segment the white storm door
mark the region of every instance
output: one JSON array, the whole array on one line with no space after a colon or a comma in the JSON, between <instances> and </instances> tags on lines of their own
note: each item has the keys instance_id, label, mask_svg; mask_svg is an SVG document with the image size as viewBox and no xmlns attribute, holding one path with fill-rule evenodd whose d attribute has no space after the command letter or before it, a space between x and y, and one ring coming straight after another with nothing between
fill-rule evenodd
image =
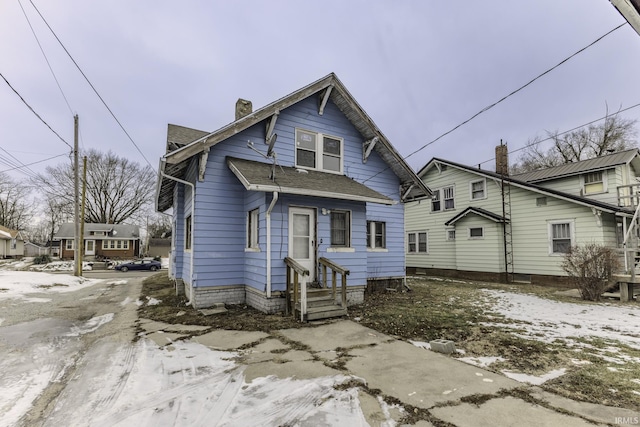
<instances>
[{"instance_id":1,"label":"white storm door","mask_svg":"<svg viewBox=\"0 0 640 427\"><path fill-rule=\"evenodd\" d=\"M310 274L308 282L314 281L316 277L315 250L315 210L308 208L289 208L289 256L309 270Z\"/></svg>"},{"instance_id":2,"label":"white storm door","mask_svg":"<svg viewBox=\"0 0 640 427\"><path fill-rule=\"evenodd\" d=\"M85 243L85 255L95 255L95 240L86 240Z\"/></svg>"}]
</instances>

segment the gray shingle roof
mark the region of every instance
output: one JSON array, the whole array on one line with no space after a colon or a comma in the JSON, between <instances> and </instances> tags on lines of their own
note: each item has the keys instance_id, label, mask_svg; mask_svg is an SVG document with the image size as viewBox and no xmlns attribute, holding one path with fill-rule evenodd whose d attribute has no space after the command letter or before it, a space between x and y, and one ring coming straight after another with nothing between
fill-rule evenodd
<instances>
[{"instance_id":1,"label":"gray shingle roof","mask_svg":"<svg viewBox=\"0 0 640 427\"><path fill-rule=\"evenodd\" d=\"M593 171L607 169L618 165L630 163L638 154L638 149L634 148L629 150L619 152L608 155L582 161L564 164L559 166L533 171L521 174L516 174L511 176L517 180L534 183Z\"/></svg>"},{"instance_id":2,"label":"gray shingle roof","mask_svg":"<svg viewBox=\"0 0 640 427\"><path fill-rule=\"evenodd\" d=\"M333 72L321 79L308 85L217 130L192 139L187 145L176 149L174 144L166 144L174 149L165 153L161 167L167 175L183 179L190 159L204 150L211 147L252 126L268 119L274 114L306 98L330 91L330 99L342 112L366 140L378 139L374 149L401 181L404 193L407 189L406 200L428 197L431 193L427 186L417 177L415 173L348 91ZM164 212L173 205L173 192L176 182L167 178L159 177L156 198L156 207L158 211ZM185 132L181 136L187 136Z\"/></svg>"},{"instance_id":3,"label":"gray shingle roof","mask_svg":"<svg viewBox=\"0 0 640 427\"><path fill-rule=\"evenodd\" d=\"M574 202L581 205L597 208L606 212L617 213L626 216L633 216L635 210L598 201L593 199L582 197L559 191L550 189L542 186L520 180L510 176L505 176L504 180L514 186L530 190L543 195L548 195ZM419 171L419 176L424 176L425 173L437 164L448 165L477 175L491 178L497 181L501 180L502 176L492 171L488 171L438 158L433 158Z\"/></svg>"},{"instance_id":4,"label":"gray shingle roof","mask_svg":"<svg viewBox=\"0 0 640 427\"><path fill-rule=\"evenodd\" d=\"M108 224L86 223L84 227L84 237L95 237L99 240L105 240L110 239L114 240L118 239L122 240L139 239L139 227L135 225L121 224ZM53 238L57 240L74 238L75 234L75 223L64 223L60 227ZM90 232L109 232L108 236L92 236Z\"/></svg>"},{"instance_id":5,"label":"gray shingle roof","mask_svg":"<svg viewBox=\"0 0 640 427\"><path fill-rule=\"evenodd\" d=\"M232 171L242 183L247 190L270 192L276 191L287 194L296 194L384 204L391 205L397 202L346 176L311 170L302 171L293 167L275 167L275 180L270 179L272 168L271 164L235 158L227 157L227 163Z\"/></svg>"}]
</instances>

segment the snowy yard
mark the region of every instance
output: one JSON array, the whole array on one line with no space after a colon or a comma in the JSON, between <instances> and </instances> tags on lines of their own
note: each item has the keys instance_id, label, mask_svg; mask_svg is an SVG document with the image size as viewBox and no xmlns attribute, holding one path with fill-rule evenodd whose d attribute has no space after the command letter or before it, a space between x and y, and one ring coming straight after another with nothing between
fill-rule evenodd
<instances>
[{"instance_id":1,"label":"snowy yard","mask_svg":"<svg viewBox=\"0 0 640 427\"><path fill-rule=\"evenodd\" d=\"M3 425L12 425L30 411L34 402L48 387L61 381L69 369L78 369L58 396L46 425L128 426L133 425L195 425L244 426L267 425L367 425L357 388L335 387L354 378L348 375L323 376L311 379L300 379L269 376L246 380L244 373L246 366L238 361L239 352L215 350L192 340L176 341L167 333L165 347L144 337L134 343L117 343L100 338L85 354L80 351L82 337L108 327L118 313L103 313L79 323L48 318L7 325L0 318L0 345L4 356L0 361L0 415ZM493 314L485 325L512 332L517 336L552 346L561 345L576 353L570 364L576 367L593 363L596 358L606 363L608 372L624 374L632 392L640 396L640 375L636 375L640 364L640 307L630 304L591 304L560 302L529 294L491 289L482 289ZM67 275L30 272L0 271L0 304L20 305L47 304L57 294L79 291L102 282ZM537 384L565 375L570 366L538 375L499 370L505 375L522 382ZM498 354L463 355L460 360L479 366L489 366L502 360ZM124 297L117 305L126 308L150 303ZM106 280L101 285L115 287L126 285L126 280ZM387 418L381 425L394 426L395 422L385 407ZM417 346L429 346L416 341Z\"/></svg>"}]
</instances>

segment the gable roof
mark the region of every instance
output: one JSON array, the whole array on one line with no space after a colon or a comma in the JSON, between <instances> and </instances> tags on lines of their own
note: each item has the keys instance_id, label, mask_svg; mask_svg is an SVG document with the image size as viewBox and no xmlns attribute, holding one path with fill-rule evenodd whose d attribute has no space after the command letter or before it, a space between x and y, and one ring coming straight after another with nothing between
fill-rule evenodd
<instances>
[{"instance_id":1,"label":"gable roof","mask_svg":"<svg viewBox=\"0 0 640 427\"><path fill-rule=\"evenodd\" d=\"M634 210L609 204L559 191L546 188L508 176L504 176L505 181L512 186L532 191L547 196L553 197L609 213L616 214L623 216L633 216ZM495 180L501 180L503 177L495 172L488 171L437 158L433 158L419 171L418 175L422 176L434 167L441 167L438 165L446 165L466 171L476 175L489 178Z\"/></svg>"},{"instance_id":2,"label":"gable roof","mask_svg":"<svg viewBox=\"0 0 640 427\"><path fill-rule=\"evenodd\" d=\"M367 141L377 138L374 149L400 180L407 199L413 199L430 196L431 192L399 154L380 130L347 90L333 72L321 79L308 85L213 132L207 133L196 138L186 145L166 153L161 160L160 170L170 176L183 179L189 161L192 157L242 131L269 118L280 111L289 107L311 96L318 94L324 95L329 93L329 98L340 110L354 126L363 137ZM161 176L158 180L156 206L159 211L164 211L171 207L173 200L173 192L176 182L172 180Z\"/></svg>"},{"instance_id":3,"label":"gable roof","mask_svg":"<svg viewBox=\"0 0 640 427\"><path fill-rule=\"evenodd\" d=\"M86 238L91 237L97 240L138 240L140 235L139 227L135 225L120 224L85 223L84 228L84 237ZM59 225L60 227L54 236L54 240L67 239L71 239L75 237L75 223L67 223ZM106 232L109 234L105 236L99 236L91 235L90 232Z\"/></svg>"},{"instance_id":4,"label":"gable roof","mask_svg":"<svg viewBox=\"0 0 640 427\"><path fill-rule=\"evenodd\" d=\"M17 230L13 230L3 226L0 226L0 239L7 240L20 238L20 232Z\"/></svg>"},{"instance_id":5,"label":"gable roof","mask_svg":"<svg viewBox=\"0 0 640 427\"><path fill-rule=\"evenodd\" d=\"M445 223L446 226L453 225L458 221L463 218L469 214L474 214L490 220L497 223L505 223L505 217L496 214L484 209L476 207L468 207L456 215Z\"/></svg>"},{"instance_id":6,"label":"gable roof","mask_svg":"<svg viewBox=\"0 0 640 427\"><path fill-rule=\"evenodd\" d=\"M344 175L335 174L312 170L300 170L293 167L276 167L275 172L275 180L269 179L272 172L272 165L265 163L235 158L227 157L227 163L232 171L248 191L255 191L272 192L276 191L287 194L293 194L332 198L355 201L368 202L390 205L395 204L395 201Z\"/></svg>"},{"instance_id":7,"label":"gable roof","mask_svg":"<svg viewBox=\"0 0 640 427\"><path fill-rule=\"evenodd\" d=\"M549 168L513 175L512 177L519 180L533 183L586 173L599 171L611 168L619 165L633 163L634 169L640 172L640 159L637 147L632 149L581 161L569 163Z\"/></svg>"}]
</instances>

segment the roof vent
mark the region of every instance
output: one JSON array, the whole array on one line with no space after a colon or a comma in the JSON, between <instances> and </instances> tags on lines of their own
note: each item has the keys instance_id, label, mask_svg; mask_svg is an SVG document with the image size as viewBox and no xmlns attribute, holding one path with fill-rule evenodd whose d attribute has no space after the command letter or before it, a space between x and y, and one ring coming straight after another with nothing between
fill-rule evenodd
<instances>
[{"instance_id":1,"label":"roof vent","mask_svg":"<svg viewBox=\"0 0 640 427\"><path fill-rule=\"evenodd\" d=\"M235 119L236 121L252 113L252 103L251 101L240 98L236 101L235 112Z\"/></svg>"}]
</instances>

